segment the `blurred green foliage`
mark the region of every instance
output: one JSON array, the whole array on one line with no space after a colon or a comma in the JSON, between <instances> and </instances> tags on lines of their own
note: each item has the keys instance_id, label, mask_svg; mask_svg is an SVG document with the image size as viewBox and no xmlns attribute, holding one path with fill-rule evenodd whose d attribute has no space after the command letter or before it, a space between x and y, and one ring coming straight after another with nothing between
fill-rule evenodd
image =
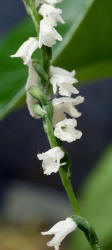
<instances>
[{"instance_id":1,"label":"blurred green foliage","mask_svg":"<svg viewBox=\"0 0 112 250\"><path fill-rule=\"evenodd\" d=\"M80 200L80 205L83 212L83 216L92 224L96 231L99 237L102 247L103 250L111 250L112 248L112 144L106 151L99 162L95 167L93 171L86 181L84 185L81 190L82 190ZM89 250L90 248L84 236L84 235L79 232L77 234L76 231L73 240L73 248L74 250L74 245L78 250L82 250L82 246L83 246L83 250Z\"/></svg>"},{"instance_id":2,"label":"blurred green foliage","mask_svg":"<svg viewBox=\"0 0 112 250\"><path fill-rule=\"evenodd\" d=\"M112 46L111 39L112 29L111 20L112 0L103 1L105 0L68 0L70 1L63 0L60 6L63 10L63 16L66 23L65 25L60 25L58 29L64 38L62 43L58 43L54 48L53 59L53 64L64 67L69 70L76 69L78 77L80 83L86 82L90 80L97 79L103 77L107 77L112 76ZM0 61L0 120L8 113L12 110L21 105L25 103L25 96L24 87L26 80L27 74L27 70L19 59L12 59L8 56L15 53L21 44L31 36L35 36L34 28L31 20L28 19L24 21L9 34L1 40L0 45L0 58L3 58Z\"/></svg>"}]
</instances>

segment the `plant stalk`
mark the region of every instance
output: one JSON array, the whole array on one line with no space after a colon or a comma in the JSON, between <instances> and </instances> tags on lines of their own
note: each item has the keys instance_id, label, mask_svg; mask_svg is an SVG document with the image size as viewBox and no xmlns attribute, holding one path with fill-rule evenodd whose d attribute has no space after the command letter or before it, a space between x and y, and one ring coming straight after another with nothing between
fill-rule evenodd
<instances>
[{"instance_id":1,"label":"plant stalk","mask_svg":"<svg viewBox=\"0 0 112 250\"><path fill-rule=\"evenodd\" d=\"M57 139L54 135L54 133L52 123L52 118L53 112L49 111L50 108L46 109L47 113L43 119L43 123L44 129L47 135L49 143L51 147L52 148L58 146L62 148L66 155L67 164L66 164L67 169L66 168L65 170L65 165L60 167L59 173L60 175L60 177L65 189L75 214L76 214L79 216L81 216L80 210L73 190L70 178L67 174L67 170L68 169L71 167L70 164L71 162L69 157L64 148L62 147L61 142L61 141ZM30 15L33 21L37 34L37 39L39 35L40 23L41 17L38 13L35 6L34 1L35 0L23 0L24 2L29 15ZM49 78L49 72L50 62L52 55L52 53L51 48L49 48L45 46L42 47L43 61L43 67L45 71L48 75L48 80ZM100 250L100 248L98 244L93 245L95 246L91 245L91 246L93 250ZM46 103L48 102L48 98L47 93L46 91ZM47 80L46 83L48 86L49 88L49 83ZM44 104L42 100L43 106L45 108ZM49 106L50 107L53 105Z\"/></svg>"},{"instance_id":2,"label":"plant stalk","mask_svg":"<svg viewBox=\"0 0 112 250\"><path fill-rule=\"evenodd\" d=\"M35 27L37 35L37 39L39 35L40 25L40 15L37 11L34 3L32 0L23 0L24 3L27 11L28 13L31 17Z\"/></svg>"},{"instance_id":3,"label":"plant stalk","mask_svg":"<svg viewBox=\"0 0 112 250\"><path fill-rule=\"evenodd\" d=\"M68 177L66 172L64 168L64 166L62 166L59 171L60 177L65 189L68 196L70 202L74 211L77 215L81 216L80 210L74 193L71 182L70 178ZM46 133L48 138L49 143L51 147L52 148L58 146L60 146L60 144L57 139L54 135L54 133L51 121L46 117L44 127ZM63 151L66 151L63 149L62 147ZM68 163L69 165L69 160Z\"/></svg>"}]
</instances>

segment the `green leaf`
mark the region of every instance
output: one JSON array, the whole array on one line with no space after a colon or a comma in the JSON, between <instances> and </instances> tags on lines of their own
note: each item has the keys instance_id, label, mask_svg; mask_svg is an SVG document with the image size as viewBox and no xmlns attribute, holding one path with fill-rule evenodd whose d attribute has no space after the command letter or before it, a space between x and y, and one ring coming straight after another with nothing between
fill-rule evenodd
<instances>
[{"instance_id":1,"label":"green leaf","mask_svg":"<svg viewBox=\"0 0 112 250\"><path fill-rule=\"evenodd\" d=\"M99 237L101 245L103 250L107 250L112 249L112 195L112 147L111 145L102 158L96 166L83 187L82 186L81 194L82 192L80 203L82 209L83 215L92 225L96 232ZM79 250L88 250L90 249L88 243L85 239L83 235L81 235L79 231L73 241L73 248L74 250L74 246Z\"/></svg>"},{"instance_id":2,"label":"green leaf","mask_svg":"<svg viewBox=\"0 0 112 250\"><path fill-rule=\"evenodd\" d=\"M57 28L64 38L62 43L57 43L54 48L53 59L54 64L65 68L71 71L74 67L77 71L78 78L82 83L85 81L96 79L103 77L112 76L112 50L111 37L112 31L111 18L112 0L103 1L105 0L70 0L68 1L64 0L60 5L63 10L63 17L66 22L66 25L61 25ZM0 119L2 119L11 109L15 108L18 103L19 106L19 99L23 100L24 91L24 87L26 80L26 70L24 66L24 69L20 59L15 59L9 58L10 55L15 53L21 44L31 36L35 36L34 28L31 20L27 19L20 24L14 31L3 39L0 44L0 58L3 58L0 62ZM39 60L39 51L37 54ZM8 87L9 91L6 91Z\"/></svg>"},{"instance_id":3,"label":"green leaf","mask_svg":"<svg viewBox=\"0 0 112 250\"><path fill-rule=\"evenodd\" d=\"M61 53L57 58L55 63L59 65L69 69L76 68L79 81L83 82L97 79L107 77L112 77L112 41L111 43L112 37L112 27L111 23L112 15L112 0L96 0L93 4L88 13L83 21L80 26L76 27L75 33L71 37L71 34L68 35L69 43L67 43L65 48L64 48ZM86 4L92 2L88 0L82 2ZM56 50L60 52L59 48ZM75 25L78 19L76 19ZM84 6L83 9L84 11Z\"/></svg>"}]
</instances>

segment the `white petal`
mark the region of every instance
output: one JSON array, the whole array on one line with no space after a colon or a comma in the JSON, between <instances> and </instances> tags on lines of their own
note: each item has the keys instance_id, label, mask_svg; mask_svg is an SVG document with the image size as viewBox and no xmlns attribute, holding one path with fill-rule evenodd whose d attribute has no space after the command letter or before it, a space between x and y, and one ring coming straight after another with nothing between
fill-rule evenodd
<instances>
[{"instance_id":1,"label":"white petal","mask_svg":"<svg viewBox=\"0 0 112 250\"><path fill-rule=\"evenodd\" d=\"M31 57L33 53L39 46L38 40L36 38L32 37L31 36L28 40L23 43L16 53L17 54L15 54L10 57L19 57L23 59L24 63L24 64L28 64L30 62L31 58Z\"/></svg>"},{"instance_id":2,"label":"white petal","mask_svg":"<svg viewBox=\"0 0 112 250\"><path fill-rule=\"evenodd\" d=\"M45 3L52 4L53 5L58 3L62 1L63 0L35 0L35 6L38 7L40 3L41 4Z\"/></svg>"},{"instance_id":3,"label":"white petal","mask_svg":"<svg viewBox=\"0 0 112 250\"><path fill-rule=\"evenodd\" d=\"M50 4L56 4L62 1L63 0L46 0L44 1Z\"/></svg>"},{"instance_id":4,"label":"white petal","mask_svg":"<svg viewBox=\"0 0 112 250\"><path fill-rule=\"evenodd\" d=\"M76 139L80 139L82 135L82 132L78 130L75 129L75 128L77 125L77 121L74 119L64 119L64 120L56 124L54 132L55 136L60 139L60 140L69 142L69 143L78 140Z\"/></svg>"},{"instance_id":5,"label":"white petal","mask_svg":"<svg viewBox=\"0 0 112 250\"><path fill-rule=\"evenodd\" d=\"M77 227L76 223L70 218L68 217L67 219L59 222L54 225L50 230L46 232L42 232L42 235L50 235L54 234L54 236L47 244L48 246L53 247L56 249L54 250L58 250L61 243L66 236L70 233L74 231Z\"/></svg>"},{"instance_id":6,"label":"white petal","mask_svg":"<svg viewBox=\"0 0 112 250\"><path fill-rule=\"evenodd\" d=\"M57 26L57 22L63 23L64 25L64 21L60 15L62 14L62 10L58 8L56 8L53 6L48 4L44 4L40 7L39 12L44 18L48 20L49 24L53 26Z\"/></svg>"},{"instance_id":7,"label":"white petal","mask_svg":"<svg viewBox=\"0 0 112 250\"><path fill-rule=\"evenodd\" d=\"M60 147L53 147L55 148L51 149L44 153L40 154L39 154L36 156L40 159L38 160L43 160L42 165L43 171L44 169L44 174L49 175L52 173L57 173L61 165L65 165L65 163L61 164L60 161L64 156L64 152L62 151Z\"/></svg>"},{"instance_id":8,"label":"white petal","mask_svg":"<svg viewBox=\"0 0 112 250\"><path fill-rule=\"evenodd\" d=\"M56 40L62 41L62 38L58 32L49 24L48 20L44 18L45 19L41 20L40 25L39 43L39 48L41 48L43 44L44 45L50 47L52 47L56 42Z\"/></svg>"},{"instance_id":9,"label":"white petal","mask_svg":"<svg viewBox=\"0 0 112 250\"><path fill-rule=\"evenodd\" d=\"M50 69L51 75L58 74L58 75L62 75L74 77L76 73L74 69L72 72L70 72L64 69L59 67L51 66Z\"/></svg>"},{"instance_id":10,"label":"white petal","mask_svg":"<svg viewBox=\"0 0 112 250\"><path fill-rule=\"evenodd\" d=\"M59 94L63 96L67 96L70 97L72 93L73 94L77 94L80 92L72 85L76 83L77 83L77 79L75 77L74 79L75 73L75 71L70 72L61 68L56 67L52 66L50 68L50 81L53 87L53 91L55 95L57 91L59 88Z\"/></svg>"},{"instance_id":11,"label":"white petal","mask_svg":"<svg viewBox=\"0 0 112 250\"><path fill-rule=\"evenodd\" d=\"M65 119L66 115L65 115L66 113L72 117L74 118L78 118L81 114L75 107L75 105L77 105L83 102L84 100L84 98L80 96L79 96L75 98L64 97L60 98L57 98L53 99L52 103L53 105L53 126L57 125L55 124Z\"/></svg>"},{"instance_id":12,"label":"white petal","mask_svg":"<svg viewBox=\"0 0 112 250\"><path fill-rule=\"evenodd\" d=\"M26 101L29 112L32 117L38 118L35 114L32 107L34 103L35 104L37 102L28 92L28 91L31 86L35 86L36 88L38 81L38 75L32 65L32 64L31 60L29 64L28 63L29 70L29 74L26 85L25 90L26 88Z\"/></svg>"},{"instance_id":13,"label":"white petal","mask_svg":"<svg viewBox=\"0 0 112 250\"><path fill-rule=\"evenodd\" d=\"M64 81L63 84L59 84L59 94L62 96L66 96L70 97L72 93L73 94L77 94L80 92L74 87L73 86L73 85L68 82L65 83Z\"/></svg>"}]
</instances>

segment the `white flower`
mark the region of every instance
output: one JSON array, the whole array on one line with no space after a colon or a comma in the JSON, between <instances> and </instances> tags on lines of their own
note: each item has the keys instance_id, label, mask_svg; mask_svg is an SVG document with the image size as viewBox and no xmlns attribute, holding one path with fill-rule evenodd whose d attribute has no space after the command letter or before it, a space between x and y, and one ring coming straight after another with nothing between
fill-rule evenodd
<instances>
[{"instance_id":1,"label":"white flower","mask_svg":"<svg viewBox=\"0 0 112 250\"><path fill-rule=\"evenodd\" d=\"M39 43L39 48L41 48L43 44L44 45L50 47L52 47L56 42L56 40L62 41L62 38L60 34L49 24L48 20L44 18L45 19L41 20L40 25Z\"/></svg>"},{"instance_id":2,"label":"white flower","mask_svg":"<svg viewBox=\"0 0 112 250\"><path fill-rule=\"evenodd\" d=\"M40 3L41 4L46 3L48 4L52 4L53 5L58 3L62 1L63 0L35 0L35 6L38 7Z\"/></svg>"},{"instance_id":3,"label":"white flower","mask_svg":"<svg viewBox=\"0 0 112 250\"><path fill-rule=\"evenodd\" d=\"M50 241L46 244L50 247L54 247L55 250L59 250L59 247L64 238L70 233L74 231L77 227L77 224L72 220L73 219L69 217L67 218L66 219L59 222L54 225L50 230L46 232L42 232L42 235L51 235L53 234L54 236L51 241Z\"/></svg>"},{"instance_id":4,"label":"white flower","mask_svg":"<svg viewBox=\"0 0 112 250\"><path fill-rule=\"evenodd\" d=\"M15 54L10 57L19 57L23 59L24 63L24 64L28 64L30 62L31 58L32 55L35 50L39 47L39 43L37 39L34 37L30 37L28 40L23 43L16 53L17 54Z\"/></svg>"},{"instance_id":5,"label":"white flower","mask_svg":"<svg viewBox=\"0 0 112 250\"><path fill-rule=\"evenodd\" d=\"M60 140L69 142L69 143L81 138L82 134L82 132L78 130L75 129L75 128L77 125L77 121L74 119L64 119L64 120L56 124L54 132L55 136L60 139Z\"/></svg>"},{"instance_id":6,"label":"white flower","mask_svg":"<svg viewBox=\"0 0 112 250\"><path fill-rule=\"evenodd\" d=\"M55 26L57 26L57 22L59 22L63 24L64 24L64 21L60 15L62 14L62 10L58 8L56 8L53 6L48 4L44 4L40 7L39 12L45 19L47 19L50 24L50 25Z\"/></svg>"},{"instance_id":7,"label":"white flower","mask_svg":"<svg viewBox=\"0 0 112 250\"><path fill-rule=\"evenodd\" d=\"M77 83L77 79L75 77L74 79L75 73L75 71L70 72L64 69L57 67L51 66L50 69L50 81L53 87L53 91L55 95L59 87L59 94L63 96L68 96L70 97L73 92L73 94L77 94L80 92L72 85L76 83Z\"/></svg>"},{"instance_id":8,"label":"white flower","mask_svg":"<svg viewBox=\"0 0 112 250\"><path fill-rule=\"evenodd\" d=\"M29 65L28 63L29 70L29 74L26 85L25 90L26 88L26 101L29 112L32 117L38 118L37 115L36 116L33 110L32 105L36 103L37 102L35 98L32 97L28 91L31 86L35 86L36 88L38 80L38 75L35 70L33 66L32 65L32 61L30 61Z\"/></svg>"},{"instance_id":9,"label":"white flower","mask_svg":"<svg viewBox=\"0 0 112 250\"><path fill-rule=\"evenodd\" d=\"M53 126L57 125L55 124L65 119L66 115L66 113L72 117L74 118L78 118L81 114L75 107L77 105L83 102L84 101L84 97L80 96L79 96L75 98L66 97L58 98L53 99L52 103L53 105Z\"/></svg>"},{"instance_id":10,"label":"white flower","mask_svg":"<svg viewBox=\"0 0 112 250\"><path fill-rule=\"evenodd\" d=\"M40 159L38 160L43 160L42 165L43 171L44 169L44 174L49 175L52 173L57 173L61 165L66 165L65 164L67 163L63 163L61 164L60 161L64 156L64 152L62 151L60 147L55 147L51 149L44 153L40 154L39 154L36 156Z\"/></svg>"}]
</instances>

